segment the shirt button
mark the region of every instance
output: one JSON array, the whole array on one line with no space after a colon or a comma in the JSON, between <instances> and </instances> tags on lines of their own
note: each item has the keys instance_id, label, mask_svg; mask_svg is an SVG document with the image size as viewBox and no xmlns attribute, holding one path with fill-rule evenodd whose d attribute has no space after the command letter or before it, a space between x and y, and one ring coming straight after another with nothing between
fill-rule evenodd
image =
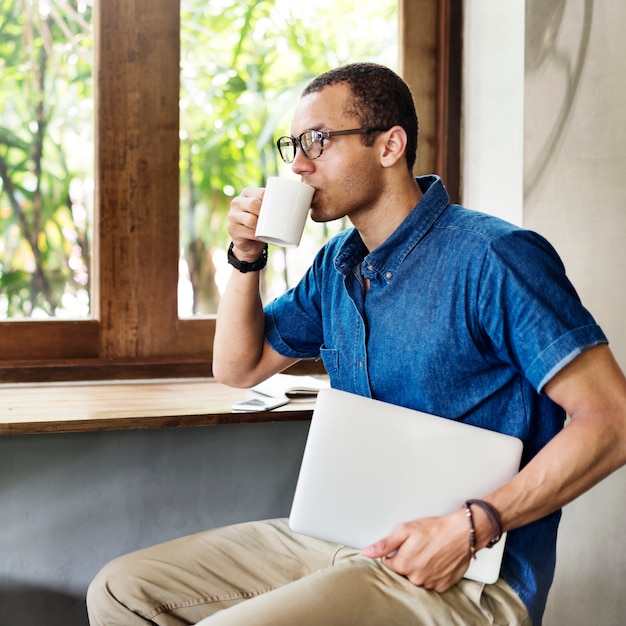
<instances>
[{"instance_id":1,"label":"shirt button","mask_svg":"<svg viewBox=\"0 0 626 626\"><path fill-rule=\"evenodd\" d=\"M369 271L373 271L374 269L372 265L368 265L367 268Z\"/></svg>"},{"instance_id":2,"label":"shirt button","mask_svg":"<svg viewBox=\"0 0 626 626\"><path fill-rule=\"evenodd\" d=\"M392 272L387 272L386 274L386 278L389 279L391 279L393 275Z\"/></svg>"}]
</instances>

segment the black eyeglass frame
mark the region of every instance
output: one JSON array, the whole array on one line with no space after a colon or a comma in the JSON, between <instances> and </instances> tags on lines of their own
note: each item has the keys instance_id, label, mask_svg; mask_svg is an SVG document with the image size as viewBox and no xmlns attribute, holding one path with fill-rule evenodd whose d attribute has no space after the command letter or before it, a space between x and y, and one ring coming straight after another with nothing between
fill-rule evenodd
<instances>
[{"instance_id":1,"label":"black eyeglass frame","mask_svg":"<svg viewBox=\"0 0 626 626\"><path fill-rule=\"evenodd\" d=\"M282 136L276 142L277 147L282 160L286 163L292 163L295 159L298 147L302 151L303 155L310 160L314 160L320 157L323 152L324 141L330 137L355 134L366 134L374 132L383 132L389 130L388 128L378 127L371 127L369 128L362 128L332 131L321 131L313 129L306 130L297 137L289 136ZM314 133L318 136L316 138L320 143L320 150L319 154L313 157L309 156L302 145L302 137L308 133ZM294 147L293 158L289 160L284 156L281 147L281 142L286 139L291 141Z\"/></svg>"}]
</instances>

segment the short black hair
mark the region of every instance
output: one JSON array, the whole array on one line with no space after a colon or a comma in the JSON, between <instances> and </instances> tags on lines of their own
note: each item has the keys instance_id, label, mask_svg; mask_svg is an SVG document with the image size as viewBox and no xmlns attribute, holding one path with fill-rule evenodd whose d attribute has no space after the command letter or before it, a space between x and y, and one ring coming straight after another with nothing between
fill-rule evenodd
<instances>
[{"instance_id":1,"label":"short black hair","mask_svg":"<svg viewBox=\"0 0 626 626\"><path fill-rule=\"evenodd\" d=\"M418 121L412 94L406 82L397 74L386 66L369 62L359 62L345 65L328 71L313 79L303 91L302 96L321 91L325 87L344 82L351 90L353 97L350 107L345 113L358 119L362 127L371 127L390 128L399 124L407 133L407 143L405 155L409 171L412 171L416 159L418 135ZM363 135L363 142L373 143L375 135Z\"/></svg>"}]
</instances>

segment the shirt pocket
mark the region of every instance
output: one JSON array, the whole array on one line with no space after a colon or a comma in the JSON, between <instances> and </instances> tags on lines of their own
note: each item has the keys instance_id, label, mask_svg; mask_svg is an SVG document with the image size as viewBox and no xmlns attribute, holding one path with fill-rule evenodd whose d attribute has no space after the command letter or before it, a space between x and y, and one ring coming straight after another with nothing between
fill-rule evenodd
<instances>
[{"instance_id":1,"label":"shirt pocket","mask_svg":"<svg viewBox=\"0 0 626 626\"><path fill-rule=\"evenodd\" d=\"M330 378L331 386L337 388L339 387L338 383L339 369L339 351L336 349L330 349L323 346L320 350L320 355L326 371Z\"/></svg>"}]
</instances>

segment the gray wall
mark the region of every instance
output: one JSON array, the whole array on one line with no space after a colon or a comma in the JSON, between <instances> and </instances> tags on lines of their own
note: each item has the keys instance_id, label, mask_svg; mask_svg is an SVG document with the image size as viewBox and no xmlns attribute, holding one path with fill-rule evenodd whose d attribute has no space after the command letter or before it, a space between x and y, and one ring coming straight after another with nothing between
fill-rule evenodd
<instances>
[{"instance_id":1,"label":"gray wall","mask_svg":"<svg viewBox=\"0 0 626 626\"><path fill-rule=\"evenodd\" d=\"M0 626L35 626L87 626L84 598L88 583L103 564L119 554L185 534L233 522L288 515L309 422L294 422L121 432L61 434L0 437Z\"/></svg>"},{"instance_id":2,"label":"gray wall","mask_svg":"<svg viewBox=\"0 0 626 626\"><path fill-rule=\"evenodd\" d=\"M527 36L527 48L543 50L533 55L534 63L527 65L525 87L524 225L544 233L561 253L573 281L585 302L605 329L622 366L626 366L626 276L626 93L626 43L622 35L626 25L626 4L618 0L563 2L552 0L549 4L563 5L558 31L549 47L539 31Z\"/></svg>"},{"instance_id":3,"label":"gray wall","mask_svg":"<svg viewBox=\"0 0 626 626\"><path fill-rule=\"evenodd\" d=\"M623 78L626 74L626 4L621 0L467 0L465 86L464 202L473 208L491 212L544 234L557 249L580 296L606 332L622 369L626 368L626 85ZM556 578L549 597L544 626L617 626L626 623L626 469L621 470L565 508L559 539Z\"/></svg>"},{"instance_id":4,"label":"gray wall","mask_svg":"<svg viewBox=\"0 0 626 626\"><path fill-rule=\"evenodd\" d=\"M559 251L582 298L606 332L622 368L626 368L626 94L626 44L622 35L626 24L626 5L620 0L561 2L553 0L540 6L535 1L535 19L528 24L527 61L525 85L525 179L524 225L545 234ZM556 581L551 594L546 620L547 626L586 624L613 626L625 624L626 606L626 470L622 470L565 509L559 543ZM541 12L558 27L551 40L542 39Z\"/></svg>"}]
</instances>

